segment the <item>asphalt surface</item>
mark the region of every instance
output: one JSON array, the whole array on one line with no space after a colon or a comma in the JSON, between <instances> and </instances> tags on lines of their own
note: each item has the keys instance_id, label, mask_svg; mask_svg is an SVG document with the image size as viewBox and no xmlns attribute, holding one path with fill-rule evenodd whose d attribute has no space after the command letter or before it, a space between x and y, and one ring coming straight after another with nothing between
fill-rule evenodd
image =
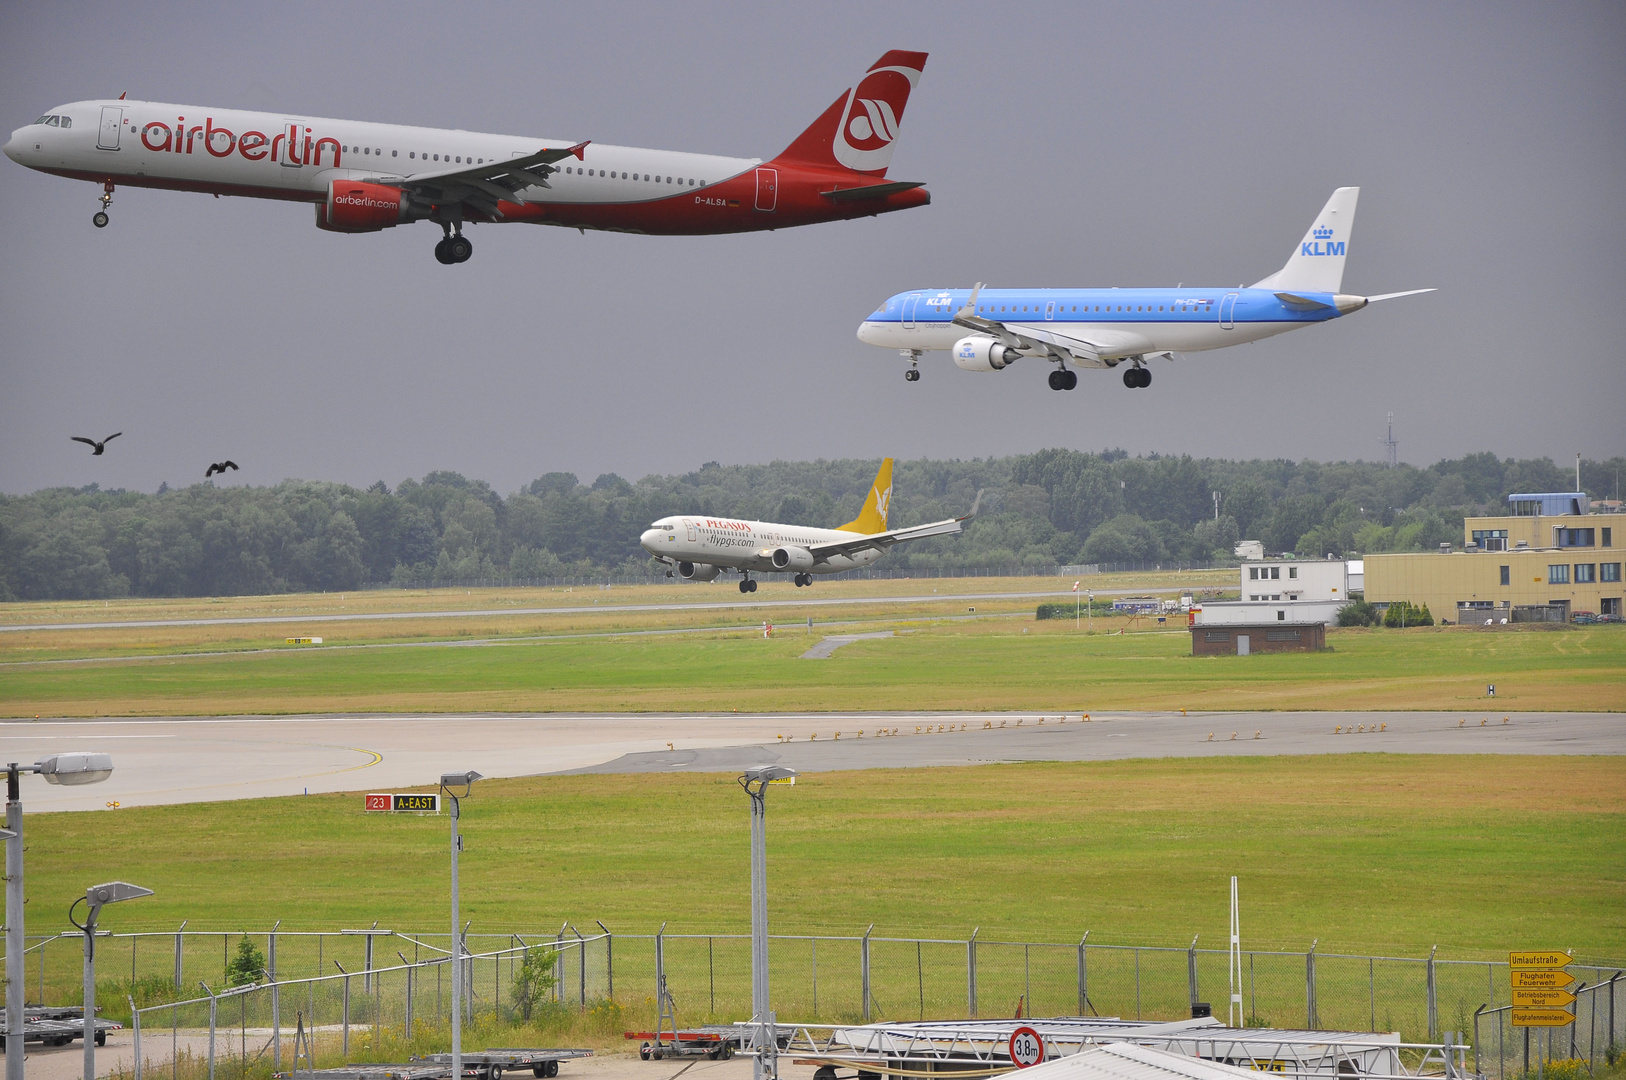
<instances>
[{"instance_id":1,"label":"asphalt surface","mask_svg":"<svg viewBox=\"0 0 1626 1080\"><path fill-rule=\"evenodd\" d=\"M1067 589L990 593L943 594L867 597L796 598L638 604L594 604L574 606L303 615L21 624L0 624L0 633L25 631L217 626L221 625L342 623L347 622L513 616L602 614L668 611L695 611L728 609L811 608L857 605L912 604L1007 599L1029 599L1073 595L1070 585ZM1156 588L1092 590L1094 597L1189 593L1190 586Z\"/></svg>"},{"instance_id":2,"label":"asphalt surface","mask_svg":"<svg viewBox=\"0 0 1626 1080\"><path fill-rule=\"evenodd\" d=\"M804 771L970 765L1003 762L1375 752L1626 755L1626 713L1504 713L1482 710L1471 712L1329 712L1097 713L1084 720L1080 713L610 714L140 718L0 722L0 761L32 762L54 751L104 751L114 756L115 772L106 783L78 788L50 786L29 777L23 797L29 811L82 810L347 791L386 792L431 784L443 771L474 769L490 777L597 772L733 771L755 764L782 763Z\"/></svg>"}]
</instances>

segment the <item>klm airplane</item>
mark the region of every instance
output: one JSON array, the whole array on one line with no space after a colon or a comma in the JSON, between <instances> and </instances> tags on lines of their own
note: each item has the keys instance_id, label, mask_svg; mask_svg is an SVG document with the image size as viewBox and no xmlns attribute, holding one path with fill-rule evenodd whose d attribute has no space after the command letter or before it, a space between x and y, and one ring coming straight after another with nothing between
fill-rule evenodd
<instances>
[{"instance_id":1,"label":"klm airplane","mask_svg":"<svg viewBox=\"0 0 1626 1080\"><path fill-rule=\"evenodd\" d=\"M906 380L919 381L918 362L924 351L950 349L955 365L967 371L998 371L1027 356L1055 364L1048 381L1053 390L1075 389L1078 367L1123 368L1124 386L1141 389L1151 384L1150 360L1255 341L1343 316L1378 301L1435 291L1426 288L1367 297L1339 292L1359 188L1337 189L1280 271L1248 287L1177 287L1173 289L990 289L918 291L895 294L863 322L858 331L859 341L898 350L909 363Z\"/></svg>"}]
</instances>

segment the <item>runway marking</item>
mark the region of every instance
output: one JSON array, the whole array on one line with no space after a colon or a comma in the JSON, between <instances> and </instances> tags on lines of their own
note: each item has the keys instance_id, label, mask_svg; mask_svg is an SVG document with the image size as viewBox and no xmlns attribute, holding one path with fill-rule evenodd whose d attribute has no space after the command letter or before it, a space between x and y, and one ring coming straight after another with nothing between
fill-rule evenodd
<instances>
[{"instance_id":1,"label":"runway marking","mask_svg":"<svg viewBox=\"0 0 1626 1080\"><path fill-rule=\"evenodd\" d=\"M356 771L374 766L378 764L383 760L383 756L377 752L355 747L346 748L359 753L371 755L372 760L362 764L334 771L339 773L351 771Z\"/></svg>"}]
</instances>

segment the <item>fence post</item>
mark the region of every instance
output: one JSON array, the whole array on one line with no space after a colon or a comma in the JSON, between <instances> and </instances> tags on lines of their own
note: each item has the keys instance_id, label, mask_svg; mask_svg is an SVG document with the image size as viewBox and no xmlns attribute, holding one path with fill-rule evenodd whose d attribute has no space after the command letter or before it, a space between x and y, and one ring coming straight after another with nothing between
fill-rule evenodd
<instances>
[{"instance_id":1,"label":"fence post","mask_svg":"<svg viewBox=\"0 0 1626 1080\"><path fill-rule=\"evenodd\" d=\"M871 972L870 937L873 930L873 922L866 930L861 943L861 985L863 1004L862 1011L864 1022L868 1023L871 1019Z\"/></svg>"},{"instance_id":2,"label":"fence post","mask_svg":"<svg viewBox=\"0 0 1626 1080\"><path fill-rule=\"evenodd\" d=\"M1431 1041L1438 1036L1437 993L1435 957L1438 946L1434 945L1431 949L1426 965L1427 1014L1429 1037Z\"/></svg>"},{"instance_id":3,"label":"fence post","mask_svg":"<svg viewBox=\"0 0 1626 1080\"><path fill-rule=\"evenodd\" d=\"M570 930L577 936L578 944L579 988L579 1006L585 1010L586 996L586 969L585 940L578 930L572 925Z\"/></svg>"},{"instance_id":4,"label":"fence post","mask_svg":"<svg viewBox=\"0 0 1626 1080\"><path fill-rule=\"evenodd\" d=\"M267 974L271 984L271 1020L273 1032L272 1040L273 1048L273 1072L280 1072L280 992L277 983L277 965L276 961L277 929L280 925L280 918L274 924L268 935L268 967Z\"/></svg>"},{"instance_id":5,"label":"fence post","mask_svg":"<svg viewBox=\"0 0 1626 1080\"><path fill-rule=\"evenodd\" d=\"M976 937L981 927L974 928L973 933L967 943L968 1012L971 1019L977 1018Z\"/></svg>"},{"instance_id":6,"label":"fence post","mask_svg":"<svg viewBox=\"0 0 1626 1080\"><path fill-rule=\"evenodd\" d=\"M182 934L185 926L189 920L184 920L175 933L174 940L174 986L177 991L181 990L183 985L182 962L183 939Z\"/></svg>"},{"instance_id":7,"label":"fence post","mask_svg":"<svg viewBox=\"0 0 1626 1080\"><path fill-rule=\"evenodd\" d=\"M1482 1076L1480 1066L1478 1049L1480 1042L1480 1017L1487 1007L1488 1003L1476 1009L1473 1019L1474 1029L1474 1073L1478 1076Z\"/></svg>"},{"instance_id":8,"label":"fence post","mask_svg":"<svg viewBox=\"0 0 1626 1080\"><path fill-rule=\"evenodd\" d=\"M1188 948L1188 981L1190 1005L1194 1008L1198 1000L1199 990L1196 957L1196 946L1199 935L1194 935L1193 941Z\"/></svg>"},{"instance_id":9,"label":"fence post","mask_svg":"<svg viewBox=\"0 0 1626 1080\"><path fill-rule=\"evenodd\" d=\"M1316 995L1315 960L1315 950L1319 941L1316 938L1306 955L1306 1027L1311 1030L1316 1030L1318 1026Z\"/></svg>"},{"instance_id":10,"label":"fence post","mask_svg":"<svg viewBox=\"0 0 1626 1080\"><path fill-rule=\"evenodd\" d=\"M142 1080L142 1059L140 1015L134 1004L133 996L127 994L127 1000L130 1005L132 1017L134 1065L134 1080ZM22 1044L20 1039L18 1045Z\"/></svg>"},{"instance_id":11,"label":"fence post","mask_svg":"<svg viewBox=\"0 0 1626 1080\"><path fill-rule=\"evenodd\" d=\"M1077 947L1077 969L1078 1015L1082 1018L1088 999L1088 979L1086 946L1088 931L1086 931Z\"/></svg>"},{"instance_id":12,"label":"fence post","mask_svg":"<svg viewBox=\"0 0 1626 1080\"><path fill-rule=\"evenodd\" d=\"M208 1074L209 1080L215 1080L216 1044L217 1014L217 998L204 982L199 984L210 997L209 1023L208 1060Z\"/></svg>"},{"instance_id":13,"label":"fence post","mask_svg":"<svg viewBox=\"0 0 1626 1080\"><path fill-rule=\"evenodd\" d=\"M614 1001L613 974L613 936L606 926L600 920L595 920L605 935L607 986L607 996L609 1000Z\"/></svg>"}]
</instances>

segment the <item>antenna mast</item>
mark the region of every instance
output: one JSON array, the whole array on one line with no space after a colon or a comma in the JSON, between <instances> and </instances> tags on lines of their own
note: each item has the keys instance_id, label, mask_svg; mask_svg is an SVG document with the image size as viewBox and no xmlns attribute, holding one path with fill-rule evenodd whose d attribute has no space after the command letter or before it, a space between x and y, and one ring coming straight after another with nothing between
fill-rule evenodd
<instances>
[{"instance_id":1,"label":"antenna mast","mask_svg":"<svg viewBox=\"0 0 1626 1080\"><path fill-rule=\"evenodd\" d=\"M1393 411L1387 413L1387 432L1385 438L1381 441L1386 451L1387 467L1393 469L1397 463L1397 449L1398 443L1393 434Z\"/></svg>"}]
</instances>

